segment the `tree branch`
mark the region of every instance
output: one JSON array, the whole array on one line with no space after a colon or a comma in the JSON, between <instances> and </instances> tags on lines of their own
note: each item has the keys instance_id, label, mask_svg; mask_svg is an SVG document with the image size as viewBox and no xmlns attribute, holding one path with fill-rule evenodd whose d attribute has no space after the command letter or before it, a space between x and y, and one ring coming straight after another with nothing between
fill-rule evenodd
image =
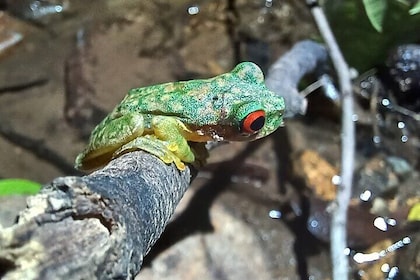
<instances>
[{"instance_id":1,"label":"tree branch","mask_svg":"<svg viewBox=\"0 0 420 280\"><path fill-rule=\"evenodd\" d=\"M41 193L29 199L28 208L20 215L18 224L0 232L0 263L6 264L0 267L0 274L6 279L83 279L132 279L140 269L144 256L159 237L183 194L189 185L191 174L188 168L180 173L174 165L167 165L154 156L145 152L139 151L126 154L112 161L104 168L84 177L68 177L58 178L43 188Z\"/></svg>"},{"instance_id":2,"label":"tree branch","mask_svg":"<svg viewBox=\"0 0 420 280\"><path fill-rule=\"evenodd\" d=\"M291 117L297 115L301 115L306 114L307 102L304 96L299 94L297 85L304 75L311 73L318 68L325 68L328 58L328 53L323 45L310 40L307 40L296 43L292 49L277 60L269 69L266 81L267 87L273 91L279 94L284 98L286 107L285 112L285 117Z\"/></svg>"}]
</instances>

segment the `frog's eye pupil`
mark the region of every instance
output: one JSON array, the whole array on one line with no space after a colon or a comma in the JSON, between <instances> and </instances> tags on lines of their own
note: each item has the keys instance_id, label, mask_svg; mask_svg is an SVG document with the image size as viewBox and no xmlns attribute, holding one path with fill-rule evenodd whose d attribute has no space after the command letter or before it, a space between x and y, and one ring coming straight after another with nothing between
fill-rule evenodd
<instances>
[{"instance_id":1,"label":"frog's eye pupil","mask_svg":"<svg viewBox=\"0 0 420 280\"><path fill-rule=\"evenodd\" d=\"M242 120L241 129L243 132L250 133L254 133L263 128L263 127L265 123L265 112L261 110L257 111L255 111L249 114Z\"/></svg>"}]
</instances>

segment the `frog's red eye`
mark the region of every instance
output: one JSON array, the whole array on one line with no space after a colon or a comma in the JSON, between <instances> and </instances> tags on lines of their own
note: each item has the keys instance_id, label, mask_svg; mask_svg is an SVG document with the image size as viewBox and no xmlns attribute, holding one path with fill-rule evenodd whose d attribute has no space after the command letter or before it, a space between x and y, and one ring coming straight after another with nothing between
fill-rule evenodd
<instances>
[{"instance_id":1,"label":"frog's red eye","mask_svg":"<svg viewBox=\"0 0 420 280\"><path fill-rule=\"evenodd\" d=\"M260 111L255 111L249 114L242 120L241 125L241 131L243 132L252 134L263 128L263 127L265 123L265 112L262 110L258 110Z\"/></svg>"}]
</instances>

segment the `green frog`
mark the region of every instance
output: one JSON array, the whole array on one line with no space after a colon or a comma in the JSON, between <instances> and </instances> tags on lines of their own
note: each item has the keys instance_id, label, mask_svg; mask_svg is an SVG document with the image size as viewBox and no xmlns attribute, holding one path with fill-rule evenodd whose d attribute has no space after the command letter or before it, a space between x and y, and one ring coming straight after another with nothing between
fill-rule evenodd
<instances>
[{"instance_id":1,"label":"green frog","mask_svg":"<svg viewBox=\"0 0 420 280\"><path fill-rule=\"evenodd\" d=\"M167 164L174 163L179 170L185 170L185 163L203 162L203 153L197 151L205 150L204 146L207 141L251 141L268 135L274 131L283 124L283 112L285 107L283 98L272 92L265 86L263 73L256 64L249 62L241 62L231 72L220 75L213 78L174 82L134 89L130 90L121 103L92 131L87 148L76 157L75 167L81 170L90 170L100 168L113 159L125 153L135 150L143 150L155 155Z\"/></svg>"}]
</instances>

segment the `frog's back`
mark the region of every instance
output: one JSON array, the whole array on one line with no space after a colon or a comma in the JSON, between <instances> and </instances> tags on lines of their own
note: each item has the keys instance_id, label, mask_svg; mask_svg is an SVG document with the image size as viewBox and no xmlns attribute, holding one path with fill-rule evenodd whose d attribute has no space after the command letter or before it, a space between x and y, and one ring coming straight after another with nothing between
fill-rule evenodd
<instances>
[{"instance_id":1,"label":"frog's back","mask_svg":"<svg viewBox=\"0 0 420 280\"><path fill-rule=\"evenodd\" d=\"M209 125L219 125L221 121L229 117L232 109L237 103L250 102L255 100L255 93L258 92L260 98L266 98L265 94L273 94L266 89L261 71L257 71L247 63L243 63L238 66L234 72L224 74L208 79L200 79L187 81L173 82L130 90L127 95L114 111L113 115L118 116L130 113L137 113L151 116L156 115L177 117L186 124L192 124L196 126Z\"/></svg>"},{"instance_id":2,"label":"frog's back","mask_svg":"<svg viewBox=\"0 0 420 280\"><path fill-rule=\"evenodd\" d=\"M210 79L202 80L198 80L174 82L130 90L127 95L119 105L115 109L111 115L117 116L132 113L150 115L171 116L180 118L183 122L195 122L202 118L197 109L205 107L206 103L209 99L209 93L211 89Z\"/></svg>"},{"instance_id":3,"label":"frog's back","mask_svg":"<svg viewBox=\"0 0 420 280\"><path fill-rule=\"evenodd\" d=\"M135 112L142 113L150 113L155 112L164 113L169 112L168 103L169 102L174 99L178 96L182 95L182 90L184 82L172 82L163 84L131 89L125 97L116 108L115 111L116 111L122 114Z\"/></svg>"}]
</instances>

